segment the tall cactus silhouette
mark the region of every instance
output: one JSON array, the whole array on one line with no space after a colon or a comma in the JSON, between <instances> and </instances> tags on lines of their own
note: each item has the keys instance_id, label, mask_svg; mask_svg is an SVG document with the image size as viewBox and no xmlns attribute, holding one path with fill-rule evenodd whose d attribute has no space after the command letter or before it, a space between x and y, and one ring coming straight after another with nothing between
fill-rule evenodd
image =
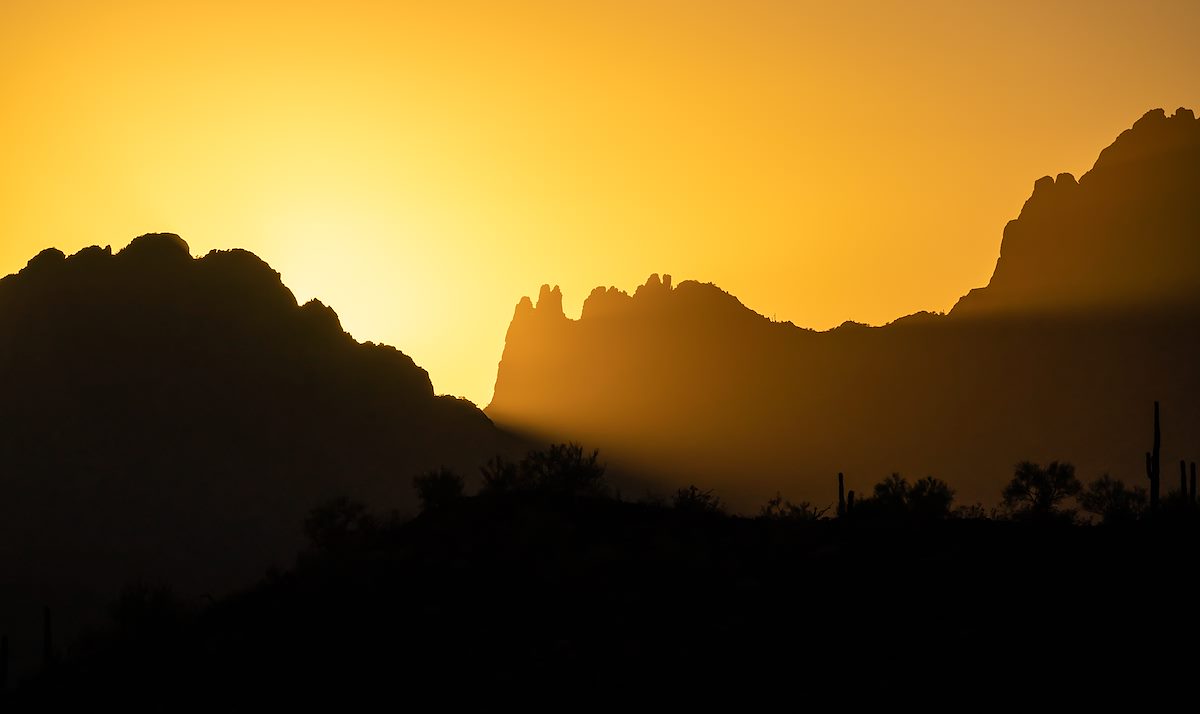
<instances>
[{"instance_id":1,"label":"tall cactus silhouette","mask_svg":"<svg viewBox=\"0 0 1200 714\"><path fill-rule=\"evenodd\" d=\"M55 660L55 654L53 646L52 616L50 606L44 607L43 628L43 664L46 671L48 671L53 667Z\"/></svg>"},{"instance_id":2,"label":"tall cactus silhouette","mask_svg":"<svg viewBox=\"0 0 1200 714\"><path fill-rule=\"evenodd\" d=\"M844 475L840 471L838 474L838 500L837 513L838 517L842 517L846 515L847 510L844 483Z\"/></svg>"},{"instance_id":3,"label":"tall cactus silhouette","mask_svg":"<svg viewBox=\"0 0 1200 714\"><path fill-rule=\"evenodd\" d=\"M1196 462L1192 461L1190 465L1190 475L1188 495L1189 503L1195 506L1197 501L1197 469Z\"/></svg>"},{"instance_id":4,"label":"tall cactus silhouette","mask_svg":"<svg viewBox=\"0 0 1200 714\"><path fill-rule=\"evenodd\" d=\"M1150 481L1150 507L1152 513L1158 511L1160 488L1160 454L1161 440L1159 406L1159 401L1154 401L1154 424L1153 447L1152 452L1146 452L1146 464L1147 476Z\"/></svg>"}]
</instances>

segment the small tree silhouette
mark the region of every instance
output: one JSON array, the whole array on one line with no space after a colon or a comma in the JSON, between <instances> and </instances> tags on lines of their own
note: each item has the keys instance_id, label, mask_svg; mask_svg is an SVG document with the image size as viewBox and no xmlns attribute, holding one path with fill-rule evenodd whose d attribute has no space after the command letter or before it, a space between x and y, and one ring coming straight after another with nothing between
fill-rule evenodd
<instances>
[{"instance_id":1,"label":"small tree silhouette","mask_svg":"<svg viewBox=\"0 0 1200 714\"><path fill-rule=\"evenodd\" d=\"M969 505L963 505L953 508L949 514L951 518L963 520L985 520L995 517L995 509L989 512L981 503L976 503Z\"/></svg>"},{"instance_id":2,"label":"small tree silhouette","mask_svg":"<svg viewBox=\"0 0 1200 714\"><path fill-rule=\"evenodd\" d=\"M831 507L818 508L806 501L796 504L784 500L781 494L777 492L775 496L771 498L761 507L758 518L763 520L809 522L821 520Z\"/></svg>"},{"instance_id":3,"label":"small tree silhouette","mask_svg":"<svg viewBox=\"0 0 1200 714\"><path fill-rule=\"evenodd\" d=\"M891 475L874 486L872 502L867 507L885 514L895 516L903 515L907 510L907 504L909 489L909 485L906 480L897 473L892 473Z\"/></svg>"},{"instance_id":4,"label":"small tree silhouette","mask_svg":"<svg viewBox=\"0 0 1200 714\"><path fill-rule=\"evenodd\" d=\"M911 484L896 472L873 487L873 496L860 502L857 511L860 518L870 518L890 520L931 520L944 519L950 516L955 491L944 482L929 475Z\"/></svg>"},{"instance_id":5,"label":"small tree silhouette","mask_svg":"<svg viewBox=\"0 0 1200 714\"><path fill-rule=\"evenodd\" d=\"M686 488L680 489L674 495L672 504L675 510L696 515L715 515L723 513L723 506L719 497L713 494L712 490L701 490L693 484Z\"/></svg>"},{"instance_id":6,"label":"small tree silhouette","mask_svg":"<svg viewBox=\"0 0 1200 714\"><path fill-rule=\"evenodd\" d=\"M462 498L464 494L465 487L463 478L448 468L442 467L417 476L413 480L413 485L421 502L422 511L429 511L443 509Z\"/></svg>"},{"instance_id":7,"label":"small tree silhouette","mask_svg":"<svg viewBox=\"0 0 1200 714\"><path fill-rule=\"evenodd\" d=\"M508 460L501 455L496 455L487 462L481 469L482 481L481 493L506 493L532 490L536 485L532 477L517 464Z\"/></svg>"},{"instance_id":8,"label":"small tree silhouette","mask_svg":"<svg viewBox=\"0 0 1200 714\"><path fill-rule=\"evenodd\" d=\"M376 532L377 524L364 505L344 496L333 499L318 506L309 512L304 521L303 530L311 545L318 550L334 550L354 542L358 542Z\"/></svg>"},{"instance_id":9,"label":"small tree silhouette","mask_svg":"<svg viewBox=\"0 0 1200 714\"><path fill-rule=\"evenodd\" d=\"M1079 496L1080 506L1086 511L1100 517L1103 524L1108 525L1131 522L1139 518L1145 510L1147 499L1146 491L1140 487L1128 488L1122 481L1111 478L1107 473L1089 483L1087 487Z\"/></svg>"},{"instance_id":10,"label":"small tree silhouette","mask_svg":"<svg viewBox=\"0 0 1200 714\"><path fill-rule=\"evenodd\" d=\"M125 585L116 601L109 607L112 617L123 634L129 636L141 637L150 636L165 636L181 625L189 613L188 608L169 586L161 584L153 585L142 582L135 582Z\"/></svg>"},{"instance_id":11,"label":"small tree silhouette","mask_svg":"<svg viewBox=\"0 0 1200 714\"><path fill-rule=\"evenodd\" d=\"M536 491L575 496L606 496L609 490L604 482L605 466L598 461L598 449L586 454L581 445L572 442L554 444L545 449L529 451L519 463L514 463L499 455L492 458L481 468L482 484L481 493L492 494Z\"/></svg>"},{"instance_id":12,"label":"small tree silhouette","mask_svg":"<svg viewBox=\"0 0 1200 714\"><path fill-rule=\"evenodd\" d=\"M598 449L586 455L581 445L571 442L551 445L548 449L531 451L522 461L519 467L518 483L532 483L537 489L552 493L576 496L601 496L606 494L607 489L603 481L605 467L598 462Z\"/></svg>"},{"instance_id":13,"label":"small tree silhouette","mask_svg":"<svg viewBox=\"0 0 1200 714\"><path fill-rule=\"evenodd\" d=\"M1010 510L1015 518L1042 522L1057 520L1073 521L1075 513L1073 509L1059 509L1061 502L1079 493L1082 487L1075 475L1074 466L1068 462L1052 461L1046 468L1026 460L1017 464L1014 477L1003 490L1004 505Z\"/></svg>"},{"instance_id":14,"label":"small tree silhouette","mask_svg":"<svg viewBox=\"0 0 1200 714\"><path fill-rule=\"evenodd\" d=\"M944 519L950 517L955 491L945 482L931 476L927 476L915 482L909 490L907 496L907 507L910 514L919 519L926 520Z\"/></svg>"}]
</instances>

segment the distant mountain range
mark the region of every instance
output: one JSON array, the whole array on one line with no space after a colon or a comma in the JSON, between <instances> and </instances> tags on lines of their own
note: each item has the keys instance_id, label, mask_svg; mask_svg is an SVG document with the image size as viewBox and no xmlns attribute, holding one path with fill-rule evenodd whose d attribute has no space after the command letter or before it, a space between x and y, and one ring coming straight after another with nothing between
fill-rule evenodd
<instances>
[{"instance_id":1,"label":"distant mountain range","mask_svg":"<svg viewBox=\"0 0 1200 714\"><path fill-rule=\"evenodd\" d=\"M836 474L844 471L851 488L865 489L894 471L910 477L938 476L958 489L959 502L995 503L1017 460L1070 460L1085 480L1105 473L1145 486L1144 452L1151 448L1153 401L1163 402L1164 492L1176 482L1174 462L1200 458L1200 124L1189 109L1169 115L1151 110L1101 153L1093 169L1077 180L1068 174L1038 179L1019 217L1007 225L991 283L964 296L949 314L918 313L879 328L850 323L822 333L768 320L714 285L653 276L633 294L597 287L586 300L579 321L564 317L560 290L543 285L536 304L524 297L515 309L488 414L499 424L544 438L573 438L598 446L624 471L644 474L665 490L692 483L716 490L734 505L751 509L778 490L788 498L828 504L835 500Z\"/></svg>"},{"instance_id":2,"label":"distant mountain range","mask_svg":"<svg viewBox=\"0 0 1200 714\"><path fill-rule=\"evenodd\" d=\"M257 580L270 565L289 566L303 540L304 515L319 503L344 494L380 510L415 511L412 476L443 464L472 477L486 458L515 444L469 401L435 395L427 373L395 348L356 341L343 331L334 311L314 300L301 307L274 271L248 251L221 251L195 260L178 235L144 235L119 252L93 246L69 257L56 250L44 250L17 274L0 280L0 630L14 636L14 653L35 653L38 640L20 620L40 617L42 605L52 605L65 631L72 617L98 612L128 582L168 583L184 594L213 593Z\"/></svg>"}]
</instances>

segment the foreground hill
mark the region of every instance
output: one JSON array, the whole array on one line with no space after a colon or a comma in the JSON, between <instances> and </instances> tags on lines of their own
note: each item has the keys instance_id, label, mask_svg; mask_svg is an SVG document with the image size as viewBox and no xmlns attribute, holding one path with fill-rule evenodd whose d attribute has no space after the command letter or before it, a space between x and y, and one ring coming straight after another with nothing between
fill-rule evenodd
<instances>
[{"instance_id":1,"label":"foreground hill","mask_svg":"<svg viewBox=\"0 0 1200 714\"><path fill-rule=\"evenodd\" d=\"M599 287L587 298L579 321L564 317L560 291L544 286L536 305L526 297L515 309L488 414L500 424L548 437L580 439L604 447L616 466L655 475L666 488L691 483L717 488L734 506L753 507L777 490L794 499L831 503L835 473L845 472L851 488L863 488L895 470L912 477L935 475L957 487L960 501L993 503L1017 460L1072 460L1086 480L1105 472L1135 484L1144 480L1144 452L1150 449L1152 401L1163 402L1163 459L1167 465L1200 456L1200 211L1200 124L1187 109L1168 117L1161 109L1148 113L1102 152L1094 168L1077 181L1067 174L1039 179L1020 216L1008 224L991 284L966 295L948 315L921 313L878 328L850 323L821 333L761 317L714 285L653 276L632 295ZM1164 484L1176 483L1169 468Z\"/></svg>"},{"instance_id":2,"label":"foreground hill","mask_svg":"<svg viewBox=\"0 0 1200 714\"><path fill-rule=\"evenodd\" d=\"M342 330L335 312L315 300L300 307L273 269L246 251L215 252L196 260L176 235L141 236L120 252L91 247L69 257L56 250L43 251L19 273L0 280L0 619L0 631L12 635L14 652L32 651L41 634L21 623L40 618L42 605L54 606L64 638L91 604L106 603L129 581L168 582L185 593L216 593L259 576L270 564L290 564L300 542L303 515L319 502L345 494L382 509L410 510L413 474L443 464L469 472L509 442L477 407L463 400L435 395L426 372L393 347L357 342Z\"/></svg>"},{"instance_id":3,"label":"foreground hill","mask_svg":"<svg viewBox=\"0 0 1200 714\"><path fill-rule=\"evenodd\" d=\"M209 711L235 703L246 709L314 708L318 702L339 710L420 696L445 704L468 700L586 702L656 692L677 700L720 693L810 701L914 698L928 704L960 704L966 697L1119 694L1144 697L1186 681L1191 658L1170 654L1197 635L1200 624L1169 604L1187 591L1196 531L1185 523L1136 524L1127 528L1036 527L1012 522L958 520L886 525L839 520L746 519L589 497L530 492L478 496L429 511L409 523L374 524L359 517L318 537L297 567L196 612L152 590L127 593L113 631L41 673L16 692L19 701L57 710L80 704L118 703L123 711Z\"/></svg>"}]
</instances>

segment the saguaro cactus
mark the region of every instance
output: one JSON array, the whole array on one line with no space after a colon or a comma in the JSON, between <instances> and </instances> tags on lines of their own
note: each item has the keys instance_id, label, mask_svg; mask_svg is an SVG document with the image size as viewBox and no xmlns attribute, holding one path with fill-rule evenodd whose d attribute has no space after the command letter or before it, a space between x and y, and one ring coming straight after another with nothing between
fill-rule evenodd
<instances>
[{"instance_id":1,"label":"saguaro cactus","mask_svg":"<svg viewBox=\"0 0 1200 714\"><path fill-rule=\"evenodd\" d=\"M1197 467L1196 462L1191 462L1190 466L1189 497L1189 503L1195 505L1197 501Z\"/></svg>"},{"instance_id":2,"label":"saguaro cactus","mask_svg":"<svg viewBox=\"0 0 1200 714\"><path fill-rule=\"evenodd\" d=\"M1179 491L1181 500L1186 501L1188 493L1187 474L1187 464L1185 460L1180 460L1180 482Z\"/></svg>"},{"instance_id":3,"label":"saguaro cactus","mask_svg":"<svg viewBox=\"0 0 1200 714\"><path fill-rule=\"evenodd\" d=\"M43 636L43 644L44 666L46 670L50 670L54 663L55 656L54 656L52 632L52 618L50 606L44 607Z\"/></svg>"},{"instance_id":4,"label":"saguaro cactus","mask_svg":"<svg viewBox=\"0 0 1200 714\"><path fill-rule=\"evenodd\" d=\"M1159 409L1159 401L1154 401L1154 424L1153 447L1152 452L1146 452L1146 464L1147 476L1150 481L1150 508L1152 512L1157 511L1159 502L1160 484L1160 455L1161 439Z\"/></svg>"},{"instance_id":5,"label":"saguaro cactus","mask_svg":"<svg viewBox=\"0 0 1200 714\"><path fill-rule=\"evenodd\" d=\"M837 515L841 517L845 516L847 509L844 485L844 475L840 471L838 474L838 498Z\"/></svg>"}]
</instances>

